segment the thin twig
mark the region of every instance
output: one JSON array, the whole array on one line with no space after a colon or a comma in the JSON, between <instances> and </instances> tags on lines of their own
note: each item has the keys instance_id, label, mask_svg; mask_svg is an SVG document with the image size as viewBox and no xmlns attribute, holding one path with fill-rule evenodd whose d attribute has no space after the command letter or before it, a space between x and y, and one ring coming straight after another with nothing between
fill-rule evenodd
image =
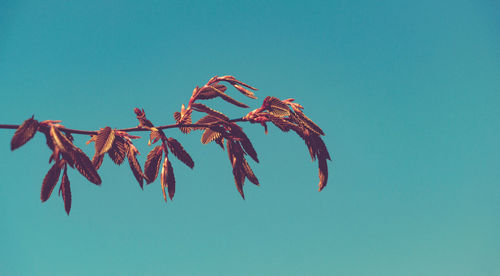
<instances>
[{"instance_id":1,"label":"thin twig","mask_svg":"<svg viewBox=\"0 0 500 276\"><path fill-rule=\"evenodd\" d=\"M173 124L169 125L165 125L157 127L155 128L160 129L167 129L185 127L207 127L210 125L204 124ZM97 131L79 130L75 129L65 128L60 128L60 130L65 132L67 133L76 134L91 135L95 135L99 132ZM149 129L141 127L132 127L130 128L118 129L118 131L129 132L151 131ZM15 129L19 128L20 125L0 124L0 129ZM246 121L242 119L244 118L236 118L238 119L233 119L229 121L231 122L239 122Z\"/></svg>"}]
</instances>

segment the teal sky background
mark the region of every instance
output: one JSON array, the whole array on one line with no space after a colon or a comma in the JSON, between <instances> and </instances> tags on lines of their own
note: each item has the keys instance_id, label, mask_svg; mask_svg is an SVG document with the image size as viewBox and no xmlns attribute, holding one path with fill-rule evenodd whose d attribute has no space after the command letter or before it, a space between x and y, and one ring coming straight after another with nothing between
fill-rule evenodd
<instances>
[{"instance_id":1,"label":"teal sky background","mask_svg":"<svg viewBox=\"0 0 500 276\"><path fill-rule=\"evenodd\" d=\"M210 105L236 118L259 106L266 95L295 99L305 107L305 113L323 128L327 146L333 158L328 185L322 193L317 192L317 164L312 162L300 137L271 128L267 136L259 125L243 124L259 155L260 164L251 163L262 185L245 184L246 200L242 200L235 187L227 154L214 144L201 145L199 132L185 135L174 129L166 134L179 140L195 160L194 171L174 160L177 191L173 202L164 203L159 180L141 190L126 163L119 167L106 158L100 171L103 183L99 188L72 170L68 173L74 198L70 217L56 191L46 203L40 203L40 186L47 170L50 153L41 134L17 151L9 151L13 130L0 130L0 222L0 275L285 275L500 275L500 111L500 3L486 0L456 1L35 1L0 1L0 123L17 125L34 114L37 120L60 119L69 128L93 130L106 126L121 128L138 125L132 108L143 107L154 124L173 124L172 113L189 100L193 88L215 75L232 75L259 88L257 100L245 99L233 89L228 93L252 106L248 111L214 99ZM144 139L137 141L142 166L150 148ZM84 145L88 137L78 135L75 142L91 156L94 147Z\"/></svg>"}]
</instances>

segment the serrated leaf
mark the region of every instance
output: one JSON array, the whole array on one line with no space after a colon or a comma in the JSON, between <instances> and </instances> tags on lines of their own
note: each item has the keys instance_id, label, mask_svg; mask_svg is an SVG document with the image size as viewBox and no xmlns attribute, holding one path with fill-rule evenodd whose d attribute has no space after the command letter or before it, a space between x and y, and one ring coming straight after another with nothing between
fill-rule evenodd
<instances>
[{"instance_id":1,"label":"serrated leaf","mask_svg":"<svg viewBox=\"0 0 500 276\"><path fill-rule=\"evenodd\" d=\"M219 119L223 121L229 121L229 119L227 116L220 112L210 108L208 106L198 103L193 103L192 105L193 109L197 111L206 113Z\"/></svg>"},{"instance_id":2,"label":"serrated leaf","mask_svg":"<svg viewBox=\"0 0 500 276\"><path fill-rule=\"evenodd\" d=\"M60 188L60 192L62 192L62 194L65 210L69 216L72 201L70 185L69 179L67 175L67 171L66 168L65 168L63 176L61 182Z\"/></svg>"},{"instance_id":3,"label":"serrated leaf","mask_svg":"<svg viewBox=\"0 0 500 276\"><path fill-rule=\"evenodd\" d=\"M131 145L129 148L128 154L127 155L130 167L133 173L141 188L142 190L143 188L143 175L142 170L139 163L138 162L136 157L136 153L133 149Z\"/></svg>"},{"instance_id":4,"label":"serrated leaf","mask_svg":"<svg viewBox=\"0 0 500 276\"><path fill-rule=\"evenodd\" d=\"M92 159L91 161L95 169L98 170L102 164L104 157L104 155L99 155L95 154Z\"/></svg>"},{"instance_id":5,"label":"serrated leaf","mask_svg":"<svg viewBox=\"0 0 500 276\"><path fill-rule=\"evenodd\" d=\"M75 168L85 177L91 182L97 185L101 185L101 179L90 159L87 156L81 149L77 148L76 148L73 155L75 163Z\"/></svg>"},{"instance_id":6,"label":"serrated leaf","mask_svg":"<svg viewBox=\"0 0 500 276\"><path fill-rule=\"evenodd\" d=\"M156 178L158 174L161 163L161 159L163 151L162 146L156 146L155 148L151 150L147 156L147 159L144 168L144 175L146 179L146 183L149 184L153 182Z\"/></svg>"},{"instance_id":7,"label":"serrated leaf","mask_svg":"<svg viewBox=\"0 0 500 276\"><path fill-rule=\"evenodd\" d=\"M109 149L108 154L114 163L120 166L123 162L127 153L128 149L127 145L125 141L122 137L116 136L113 143L112 147Z\"/></svg>"},{"instance_id":8,"label":"serrated leaf","mask_svg":"<svg viewBox=\"0 0 500 276\"><path fill-rule=\"evenodd\" d=\"M222 137L220 137L214 140L222 149L223 151L224 149L224 138Z\"/></svg>"},{"instance_id":9,"label":"serrated leaf","mask_svg":"<svg viewBox=\"0 0 500 276\"><path fill-rule=\"evenodd\" d=\"M185 164L192 169L194 166L194 162L191 157L185 150L181 144L176 139L172 138L168 138L167 140L167 144L171 152L181 161Z\"/></svg>"},{"instance_id":10,"label":"serrated leaf","mask_svg":"<svg viewBox=\"0 0 500 276\"><path fill-rule=\"evenodd\" d=\"M325 187L326 187L328 179L328 170L327 163L325 158L318 158L319 172L319 191L320 191Z\"/></svg>"},{"instance_id":11,"label":"serrated leaf","mask_svg":"<svg viewBox=\"0 0 500 276\"><path fill-rule=\"evenodd\" d=\"M290 122L282 118L269 114L269 118L272 123L277 127L284 132L288 132L290 129L294 127L293 123Z\"/></svg>"},{"instance_id":12,"label":"serrated leaf","mask_svg":"<svg viewBox=\"0 0 500 276\"><path fill-rule=\"evenodd\" d=\"M266 106L272 116L273 115L279 117L285 117L290 115L291 113L289 108L288 105L277 98L273 97L267 97L265 100Z\"/></svg>"},{"instance_id":13,"label":"serrated leaf","mask_svg":"<svg viewBox=\"0 0 500 276\"><path fill-rule=\"evenodd\" d=\"M106 153L112 146L115 139L115 134L114 130L109 127L105 127L105 128L99 131L96 138L95 143L95 151L97 155L102 155Z\"/></svg>"},{"instance_id":14,"label":"serrated leaf","mask_svg":"<svg viewBox=\"0 0 500 276\"><path fill-rule=\"evenodd\" d=\"M249 140L247 136L245 139L241 139L240 142L242 146L245 151L255 162L259 162L258 158L257 153L254 148L250 140Z\"/></svg>"},{"instance_id":15,"label":"serrated leaf","mask_svg":"<svg viewBox=\"0 0 500 276\"><path fill-rule=\"evenodd\" d=\"M296 112L297 117L300 119L303 124L304 125L310 130L320 135L324 135L324 133L322 129L309 118L302 112Z\"/></svg>"},{"instance_id":16,"label":"serrated leaf","mask_svg":"<svg viewBox=\"0 0 500 276\"><path fill-rule=\"evenodd\" d=\"M243 187L245 179L245 175L242 164L244 159L243 155L243 151L239 143L232 141L228 140L226 143L228 152L228 156L232 165L233 169L232 171L237 189L244 200L244 196Z\"/></svg>"},{"instance_id":17,"label":"serrated leaf","mask_svg":"<svg viewBox=\"0 0 500 276\"><path fill-rule=\"evenodd\" d=\"M170 199L172 200L174 196L175 192L175 178L172 165L171 164L168 158L169 157L165 157L162 168L161 179L163 195L166 202L167 201L165 189L165 187L167 188Z\"/></svg>"},{"instance_id":18,"label":"serrated leaf","mask_svg":"<svg viewBox=\"0 0 500 276\"><path fill-rule=\"evenodd\" d=\"M220 137L221 135L221 133L213 130L211 129L206 129L202 135L201 139L201 143L204 144L206 144Z\"/></svg>"},{"instance_id":19,"label":"serrated leaf","mask_svg":"<svg viewBox=\"0 0 500 276\"><path fill-rule=\"evenodd\" d=\"M41 191L41 201L44 202L49 198L53 190L59 179L61 168L58 163L55 163L49 170L47 174L45 176L42 184Z\"/></svg>"},{"instance_id":20,"label":"serrated leaf","mask_svg":"<svg viewBox=\"0 0 500 276\"><path fill-rule=\"evenodd\" d=\"M257 154L251 142L247 136L244 132L242 128L235 124L231 126L231 133L237 137L238 137L240 141L239 141L243 148L246 153L250 156L257 162L259 162Z\"/></svg>"},{"instance_id":21,"label":"serrated leaf","mask_svg":"<svg viewBox=\"0 0 500 276\"><path fill-rule=\"evenodd\" d=\"M181 118L181 113L179 112L174 112L173 116L176 122L179 123L179 122Z\"/></svg>"},{"instance_id":22,"label":"serrated leaf","mask_svg":"<svg viewBox=\"0 0 500 276\"><path fill-rule=\"evenodd\" d=\"M249 181L258 186L260 186L259 182L253 171L246 160L244 159L242 163L242 167L244 172L246 176L249 180Z\"/></svg>"},{"instance_id":23,"label":"serrated leaf","mask_svg":"<svg viewBox=\"0 0 500 276\"><path fill-rule=\"evenodd\" d=\"M249 106L236 100L216 88L213 88L214 90L218 95L221 98L227 102L228 102L239 107L245 108L249 108L247 107Z\"/></svg>"},{"instance_id":24,"label":"serrated leaf","mask_svg":"<svg viewBox=\"0 0 500 276\"><path fill-rule=\"evenodd\" d=\"M257 98L253 92L248 90L240 85L236 84L232 85L240 92L244 95L248 97L253 99L257 99Z\"/></svg>"},{"instance_id":25,"label":"serrated leaf","mask_svg":"<svg viewBox=\"0 0 500 276\"><path fill-rule=\"evenodd\" d=\"M218 78L221 79L224 81L228 82L232 85L237 84L241 85L253 90L258 90L258 89L251 86L238 80L232 76L225 76Z\"/></svg>"},{"instance_id":26,"label":"serrated leaf","mask_svg":"<svg viewBox=\"0 0 500 276\"><path fill-rule=\"evenodd\" d=\"M48 129L46 128L41 128L40 131L45 135L47 147L48 146L53 152L55 148L53 140Z\"/></svg>"},{"instance_id":27,"label":"serrated leaf","mask_svg":"<svg viewBox=\"0 0 500 276\"><path fill-rule=\"evenodd\" d=\"M14 134L11 141L11 150L14 150L20 147L26 143L31 139L33 138L36 133L39 124L38 121L33 119L33 117L24 121L18 128Z\"/></svg>"},{"instance_id":28,"label":"serrated leaf","mask_svg":"<svg viewBox=\"0 0 500 276\"><path fill-rule=\"evenodd\" d=\"M192 121L191 114L184 116L182 124L192 124ZM189 133L193 128L191 127L180 127L179 129L185 134Z\"/></svg>"},{"instance_id":29,"label":"serrated leaf","mask_svg":"<svg viewBox=\"0 0 500 276\"><path fill-rule=\"evenodd\" d=\"M216 97L218 97L219 93L216 91L214 90L216 89L223 93L227 90L227 87L223 85L219 84L214 84L216 85L212 85L205 87L203 87L199 94L198 93L197 99L212 99Z\"/></svg>"},{"instance_id":30,"label":"serrated leaf","mask_svg":"<svg viewBox=\"0 0 500 276\"><path fill-rule=\"evenodd\" d=\"M66 136L62 134L58 128L54 126L51 126L50 131L50 135L54 144L58 147L60 151L70 154L74 151L76 147L73 144Z\"/></svg>"},{"instance_id":31,"label":"serrated leaf","mask_svg":"<svg viewBox=\"0 0 500 276\"><path fill-rule=\"evenodd\" d=\"M209 125L215 124L221 121L220 120L220 119L211 115L206 115L196 122L196 124L200 124ZM208 127L197 127L194 129L205 129Z\"/></svg>"},{"instance_id":32,"label":"serrated leaf","mask_svg":"<svg viewBox=\"0 0 500 276\"><path fill-rule=\"evenodd\" d=\"M236 186L238 191L242 197L244 200L245 198L243 188L244 183L245 179L245 175L243 171L241 166L234 166L233 169L233 174Z\"/></svg>"},{"instance_id":33,"label":"serrated leaf","mask_svg":"<svg viewBox=\"0 0 500 276\"><path fill-rule=\"evenodd\" d=\"M159 140L161 139L161 135L160 131L155 129L150 132L150 138L148 142L148 145L154 144Z\"/></svg>"}]
</instances>

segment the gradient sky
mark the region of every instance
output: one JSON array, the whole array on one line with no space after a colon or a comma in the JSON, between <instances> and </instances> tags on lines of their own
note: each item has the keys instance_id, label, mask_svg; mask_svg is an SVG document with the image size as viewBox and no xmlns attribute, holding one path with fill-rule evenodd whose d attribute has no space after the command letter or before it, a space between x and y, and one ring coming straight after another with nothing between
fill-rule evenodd
<instances>
[{"instance_id":1,"label":"gradient sky","mask_svg":"<svg viewBox=\"0 0 500 276\"><path fill-rule=\"evenodd\" d=\"M40 203L40 188L50 154L41 134L14 153L8 148L14 130L0 130L0 221L0 275L272 275L500 275L500 111L500 4L491 0L463 1L251 1L34 1L0 2L0 123L18 124L35 113L36 120L61 119L66 127L93 130L106 126L121 128L137 125L133 107L143 107L153 123L173 124L172 113L187 102L195 85L203 85L211 76L230 74L259 88L257 100L245 99L234 90L227 92L256 109L264 97L295 98L326 133L325 141L333 157L328 186L318 194L317 164L311 162L305 145L298 136L271 128L267 136L259 125L243 125L259 154L260 164L251 164L262 186L245 185L246 200L242 200L235 187L227 155L214 144L200 145L200 132L185 135L174 129L166 134L180 140L196 162L194 171L174 160L177 191L173 202L164 203L158 180L141 191L127 164L116 166L107 157L100 171L104 183L98 188L72 169L69 174L73 195L71 216L65 214L62 200L55 192L47 202ZM210 104L234 118L247 112L216 99ZM94 147L84 145L88 137L78 136L75 142L90 155ZM149 149L144 139L138 142L142 165Z\"/></svg>"}]
</instances>

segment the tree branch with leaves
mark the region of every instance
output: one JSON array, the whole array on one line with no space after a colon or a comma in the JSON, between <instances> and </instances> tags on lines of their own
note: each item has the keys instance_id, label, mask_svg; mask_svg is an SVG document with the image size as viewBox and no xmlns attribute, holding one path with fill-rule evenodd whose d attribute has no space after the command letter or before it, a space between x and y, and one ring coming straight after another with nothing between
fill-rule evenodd
<instances>
[{"instance_id":1,"label":"tree branch with leaves","mask_svg":"<svg viewBox=\"0 0 500 276\"><path fill-rule=\"evenodd\" d=\"M48 162L53 164L42 181L41 202L48 200L60 179L59 193L62 196L66 212L70 213L72 197L67 171L69 167L75 169L92 183L101 185L101 179L98 172L106 153L117 166L122 164L126 158L134 176L142 189L145 181L148 185L156 180L161 169L160 179L164 200L173 199L176 184L170 153L190 168L194 168L194 161L179 141L166 135L165 129L177 128L186 134L195 131L202 131L201 140L202 145L214 142L227 152L231 166L237 190L244 199L243 187L246 179L256 185L260 185L248 162L247 156L259 163L257 154L250 140L239 123L248 122L262 125L267 135L267 124L271 123L284 132L294 132L304 140L313 161L317 160L319 167L319 192L326 186L328 178L327 160L332 160L322 138L325 134L322 129L304 114L303 107L292 99L281 100L274 97L266 97L260 107L239 118L231 119L224 114L199 102L216 98L220 98L229 103L242 108L250 107L226 94L228 85L233 87L242 94L252 99L257 99L254 93L257 89L230 76L214 76L203 86L194 89L187 105L182 105L181 110L173 113L175 124L156 126L148 119L143 109L135 108L134 111L139 122L138 126L124 129L114 129L109 126L93 131L81 130L66 128L57 120L36 121L33 116L19 125L0 125L1 129L16 129L11 141L11 151L21 147L34 137L37 132L43 133L48 147L52 152ZM148 145L158 144L148 153L143 170L137 159L139 152L132 141L141 137L130 134L130 132L149 131ZM95 152L92 160L73 143L73 134L92 136L87 144L94 142ZM193 111L204 115L194 124L192 120Z\"/></svg>"}]
</instances>

